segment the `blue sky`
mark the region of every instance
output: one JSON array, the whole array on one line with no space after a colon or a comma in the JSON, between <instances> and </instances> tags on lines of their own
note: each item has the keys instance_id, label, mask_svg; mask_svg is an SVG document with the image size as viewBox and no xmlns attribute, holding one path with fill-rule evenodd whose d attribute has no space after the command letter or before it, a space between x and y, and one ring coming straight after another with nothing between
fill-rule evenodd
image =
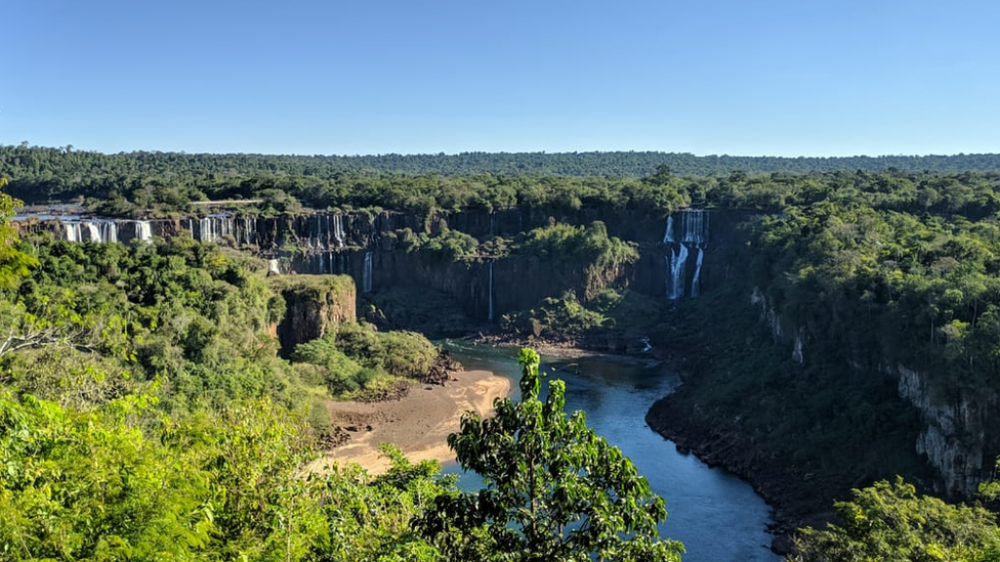
<instances>
[{"instance_id":1,"label":"blue sky","mask_svg":"<svg viewBox=\"0 0 1000 562\"><path fill-rule=\"evenodd\" d=\"M998 152L1000 135L1000 1L851 0L525 1L410 1L12 0L5 3L0 21L4 58L0 80L0 144L29 144L115 152L123 150L345 154L509 151L656 150L705 154L813 156Z\"/></svg>"}]
</instances>

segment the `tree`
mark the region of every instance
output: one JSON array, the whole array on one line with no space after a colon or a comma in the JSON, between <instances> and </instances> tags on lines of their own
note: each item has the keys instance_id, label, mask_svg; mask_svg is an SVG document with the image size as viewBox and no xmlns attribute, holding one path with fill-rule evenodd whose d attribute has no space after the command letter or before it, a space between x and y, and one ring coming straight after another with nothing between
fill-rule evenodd
<instances>
[{"instance_id":1,"label":"tree","mask_svg":"<svg viewBox=\"0 0 1000 562\"><path fill-rule=\"evenodd\" d=\"M17 249L16 245L18 240L17 232L11 224L11 219L14 214L14 208L21 203L7 194L0 192L0 288L5 288L14 285L21 278L27 275L31 269L39 264L35 258ZM7 184L7 179L0 176L0 190Z\"/></svg>"},{"instance_id":2,"label":"tree","mask_svg":"<svg viewBox=\"0 0 1000 562\"><path fill-rule=\"evenodd\" d=\"M898 477L895 482L880 481L868 488L853 491L854 501L836 503L837 515L843 526L831 525L828 530L818 531L810 528L803 530L797 545L800 553L790 560L796 562L926 562L940 561L961 562L1000 562L1000 530L996 523L996 516L982 507L950 505L937 498L916 495L916 488Z\"/></svg>"},{"instance_id":3,"label":"tree","mask_svg":"<svg viewBox=\"0 0 1000 562\"><path fill-rule=\"evenodd\" d=\"M437 497L434 504L414 523L450 560L505 560L528 561L559 560L678 561L683 548L680 542L659 539L657 523L667 518L663 500L653 494L630 460L586 426L584 412L564 413L565 385L562 380L551 381L545 402L540 399L539 355L531 349L522 350L519 359L522 370L521 401L497 400L495 418L481 419L471 411L463 416L460 433L450 435L448 441L463 469L477 471L487 485L477 493L446 493Z\"/></svg>"}]
</instances>

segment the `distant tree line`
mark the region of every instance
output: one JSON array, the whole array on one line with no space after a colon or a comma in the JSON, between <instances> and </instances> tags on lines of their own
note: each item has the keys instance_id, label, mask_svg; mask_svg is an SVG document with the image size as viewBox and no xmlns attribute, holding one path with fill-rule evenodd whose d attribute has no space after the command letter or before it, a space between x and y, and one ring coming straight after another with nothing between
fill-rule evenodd
<instances>
[{"instance_id":1,"label":"distant tree line","mask_svg":"<svg viewBox=\"0 0 1000 562\"><path fill-rule=\"evenodd\" d=\"M313 194L299 199L314 205L325 201L316 193L329 191L330 187L350 191L387 177L395 180L400 176L427 176L449 184L452 177L516 177L641 178L666 170L678 177L730 176L734 171L753 176L771 174L804 174L863 171L868 172L947 173L1000 171L1000 154L810 158L715 156L654 152L508 153L471 152L454 155L411 155L329 156L234 154L194 154L163 152L138 152L111 154L75 150L70 146L59 148L34 147L23 143L18 146L0 146L0 174L12 178L11 193L29 202L78 197L108 198L117 193L145 207L155 203L173 205L202 198L258 196L267 189Z\"/></svg>"}]
</instances>

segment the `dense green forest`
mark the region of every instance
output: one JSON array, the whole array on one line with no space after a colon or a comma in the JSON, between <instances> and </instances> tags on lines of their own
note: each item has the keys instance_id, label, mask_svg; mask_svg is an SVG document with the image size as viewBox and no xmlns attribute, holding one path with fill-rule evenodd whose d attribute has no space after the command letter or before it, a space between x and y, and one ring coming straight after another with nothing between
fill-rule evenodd
<instances>
[{"instance_id":1,"label":"dense green forest","mask_svg":"<svg viewBox=\"0 0 1000 562\"><path fill-rule=\"evenodd\" d=\"M492 515L484 515L430 464L411 465L397 455L391 473L374 479L350 470L305 480L298 470L331 435L318 406L332 395L363 397L422 376L433 361L436 350L418 334L377 332L362 324L345 324L328 336L300 345L282 358L271 329L286 311L285 288L265 278L265 264L247 255L181 238L129 246L63 243L41 237L20 243L8 223L14 206L6 196L0 203L0 319L10 329L0 347L0 433L6 470L0 470L0 543L12 559L79 558L417 559L486 558L509 545L564 554L568 547L490 524L505 513L518 513L510 474L497 477ZM86 198L93 210L120 215L188 213L190 202L211 199L260 199L250 209L273 213L318 209L384 207L428 216L462 210L542 208L564 217L598 207L666 214L691 206L744 212L732 285L679 307L674 318L692 321L684 333L657 319L666 307L625 291L566 292L505 317L500 328L577 335L643 321L659 344L702 342L704 380L690 385L707 424L737 419L738 430L761 452L813 476L822 493L843 493L861 473L865 485L893 470L926 476L898 446L911 447L916 415L902 407L886 371L899 365L919 367L934 391L942 395L997 395L1000 380L1000 174L985 164L927 171L907 160L869 172L859 166L778 171L755 167L697 172L663 161L635 174L579 175L550 169L510 175L496 169L410 169L341 166L323 158L138 154L108 156L64 150L3 146L0 173L12 177L11 190L30 200ZM855 501L838 504L843 526L802 536L801 560L864 560L909 544L909 559L996 560L998 539L995 514L934 503L904 485L880 484L856 492ZM604 223L552 223L509 238L478 239L456 230L395 231L402 251L425 251L452 262L499 254L588 263L587 275L637 262L643 249L608 235ZM805 342L805 365L773 356L776 345L746 300L752 287ZM573 553L609 552L608 559L642 559L638 551L605 543L570 547ZM934 512L933 524L909 523L913 512ZM677 557L668 542L652 548L661 560ZM471 465L484 452L465 444ZM642 504L646 514L661 517L655 502ZM526 414L510 409L511 425Z\"/></svg>"},{"instance_id":2,"label":"dense green forest","mask_svg":"<svg viewBox=\"0 0 1000 562\"><path fill-rule=\"evenodd\" d=\"M334 157L320 156L221 155L145 152L108 155L62 148L0 146L0 175L11 178L10 192L29 203L77 198L97 198L104 213L117 214L156 208L185 210L186 202L207 199L265 199L279 211L297 209L296 202L314 208L379 206L399 210L437 208L503 208L552 202L564 205L597 203L665 206L668 201L650 200L638 178L656 176L658 169L688 179L685 184L693 203L714 186L745 182L747 177L846 174L857 172L892 172L917 177L938 173L997 172L1000 168L1000 155L849 157L845 158L697 157L692 155L640 152L549 154L486 154Z\"/></svg>"},{"instance_id":3,"label":"dense green forest","mask_svg":"<svg viewBox=\"0 0 1000 562\"><path fill-rule=\"evenodd\" d=\"M407 332L381 332L345 319L330 334L296 346L290 362L280 358L272 329L296 297L325 289L355 305L350 278L266 280L264 263L249 256L180 238L148 244L73 244L40 237L21 242L9 223L14 201L0 193L0 316L4 327L0 342L0 559L7 560L519 560L557 559L568 560L679 560L680 544L659 540L655 525L667 515L662 503L619 451L586 429L579 415L567 418L556 390L543 402L538 397L538 358L530 351L524 357L523 399L502 401L489 438L466 428L459 438L469 467L485 458L508 458L534 468L511 480L508 474L483 472L489 503L457 491L454 477L439 476L437 462L410 463L390 446L384 451L394 462L386 473L375 478L356 467L338 467L323 476L302 471L322 447L330 419L315 413L332 394L358 398L381 382L423 378L439 352L422 336ZM583 521L580 532L563 533L564 524ZM523 518L529 501L534 524Z\"/></svg>"},{"instance_id":4,"label":"dense green forest","mask_svg":"<svg viewBox=\"0 0 1000 562\"><path fill-rule=\"evenodd\" d=\"M752 174L851 171L884 171L891 168L910 172L931 171L938 172L993 171L1000 169L1000 154L904 156L801 157L736 156L723 155L697 156L686 153L640 152L504 153L471 152L452 155L443 154L330 156L312 155L206 154L143 152L108 154L74 150L71 146L54 148L34 147L23 143L19 146L0 146L0 161L6 167L0 171L13 175L15 170L29 175L48 171L57 176L92 172L99 168L117 174L149 175L171 171L179 175L229 174L256 175L266 174L328 177L337 173L350 171L456 175L481 174L639 177L650 173L663 164L681 175L717 175L739 170Z\"/></svg>"}]
</instances>

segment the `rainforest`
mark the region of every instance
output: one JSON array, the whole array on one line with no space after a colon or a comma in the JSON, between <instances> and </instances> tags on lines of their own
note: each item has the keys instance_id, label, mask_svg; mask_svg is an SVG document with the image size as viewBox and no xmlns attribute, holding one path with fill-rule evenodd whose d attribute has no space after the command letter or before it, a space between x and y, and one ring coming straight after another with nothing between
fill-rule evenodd
<instances>
[{"instance_id":1,"label":"rainforest","mask_svg":"<svg viewBox=\"0 0 1000 562\"><path fill-rule=\"evenodd\" d=\"M22 145L0 149L0 560L707 560L658 529L671 505L671 490L656 491L617 445L594 432L586 411L571 413L574 379L589 357L672 372L678 380L638 412L639 432L747 482L770 507L771 555L794 561L933 560L1000 561L998 458L1000 454L1000 155L781 159L654 153L467 154L448 156L309 157L141 152L110 154ZM374 444L382 465L365 467L346 456L392 417L394 405L472 385L460 347L514 349L512 376L440 438L444 458L412 458L396 443ZM471 490L449 468L451 459L482 480ZM626 378L611 368L602 385ZM705 521L707 535L727 533Z\"/></svg>"}]
</instances>

